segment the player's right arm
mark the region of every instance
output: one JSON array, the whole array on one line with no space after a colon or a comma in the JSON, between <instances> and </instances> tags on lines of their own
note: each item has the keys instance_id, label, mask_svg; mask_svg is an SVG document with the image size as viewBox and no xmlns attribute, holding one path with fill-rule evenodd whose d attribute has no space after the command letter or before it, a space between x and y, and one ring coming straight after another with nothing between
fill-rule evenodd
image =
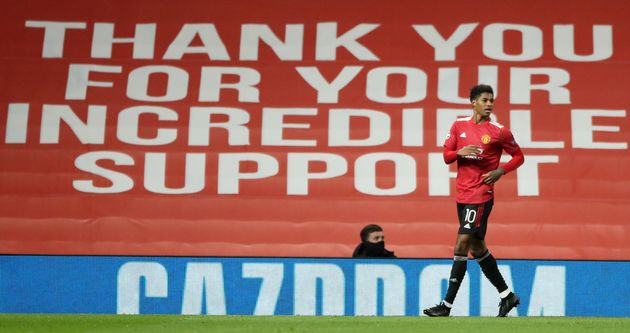
<instances>
[{"instance_id":1,"label":"player's right arm","mask_svg":"<svg viewBox=\"0 0 630 333\"><path fill-rule=\"evenodd\" d=\"M453 123L450 129L446 139L444 143L443 157L446 164L451 164L457 160L457 137L456 132L455 123Z\"/></svg>"},{"instance_id":2,"label":"player's right arm","mask_svg":"<svg viewBox=\"0 0 630 333\"><path fill-rule=\"evenodd\" d=\"M469 145L465 146L458 150L457 147L457 139L458 137L456 128L454 123L451 128L444 144L443 156L445 163L450 164L456 161L459 156L463 157L466 156L476 156L482 152L481 147L474 145Z\"/></svg>"}]
</instances>

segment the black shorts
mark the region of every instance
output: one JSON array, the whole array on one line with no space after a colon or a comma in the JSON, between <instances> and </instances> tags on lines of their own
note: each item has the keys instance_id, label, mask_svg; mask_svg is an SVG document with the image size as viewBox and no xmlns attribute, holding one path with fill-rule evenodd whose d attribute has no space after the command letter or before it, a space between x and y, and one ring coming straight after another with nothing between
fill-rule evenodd
<instances>
[{"instance_id":1,"label":"black shorts","mask_svg":"<svg viewBox=\"0 0 630 333\"><path fill-rule=\"evenodd\" d=\"M457 203L458 219L459 219L460 227L457 234L471 234L475 236L475 238L483 240L486 234L488 218L492 210L493 205L493 201L492 199L484 203L478 204L471 204Z\"/></svg>"}]
</instances>

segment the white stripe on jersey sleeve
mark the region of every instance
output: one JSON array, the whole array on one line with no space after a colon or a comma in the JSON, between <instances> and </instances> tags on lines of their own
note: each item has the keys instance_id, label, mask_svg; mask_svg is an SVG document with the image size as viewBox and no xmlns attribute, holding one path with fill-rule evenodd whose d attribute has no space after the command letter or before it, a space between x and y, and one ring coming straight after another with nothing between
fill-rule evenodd
<instances>
[{"instance_id":1,"label":"white stripe on jersey sleeve","mask_svg":"<svg viewBox=\"0 0 630 333\"><path fill-rule=\"evenodd\" d=\"M491 124L499 128L503 128L505 126L501 124L496 122L490 121L490 125Z\"/></svg>"}]
</instances>

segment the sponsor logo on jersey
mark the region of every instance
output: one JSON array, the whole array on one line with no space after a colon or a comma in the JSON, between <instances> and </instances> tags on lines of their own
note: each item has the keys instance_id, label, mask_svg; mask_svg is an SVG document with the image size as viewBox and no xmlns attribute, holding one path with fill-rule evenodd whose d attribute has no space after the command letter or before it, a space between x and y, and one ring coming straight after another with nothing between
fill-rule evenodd
<instances>
[{"instance_id":1,"label":"sponsor logo on jersey","mask_svg":"<svg viewBox=\"0 0 630 333\"><path fill-rule=\"evenodd\" d=\"M467 155L465 156L462 157L466 159L477 160L483 160L483 157L479 155Z\"/></svg>"},{"instance_id":2,"label":"sponsor logo on jersey","mask_svg":"<svg viewBox=\"0 0 630 333\"><path fill-rule=\"evenodd\" d=\"M483 149L479 149L479 153L477 154L473 154L464 156L464 158L468 159L479 160L483 160L483 156L482 158L481 153L482 155L484 150Z\"/></svg>"}]
</instances>

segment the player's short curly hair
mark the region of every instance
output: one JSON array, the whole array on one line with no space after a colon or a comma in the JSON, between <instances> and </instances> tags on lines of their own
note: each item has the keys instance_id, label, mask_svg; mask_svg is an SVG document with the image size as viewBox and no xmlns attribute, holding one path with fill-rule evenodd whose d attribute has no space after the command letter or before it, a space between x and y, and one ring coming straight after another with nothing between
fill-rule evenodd
<instances>
[{"instance_id":1,"label":"player's short curly hair","mask_svg":"<svg viewBox=\"0 0 630 333\"><path fill-rule=\"evenodd\" d=\"M478 96L482 94L483 93L489 93L493 95L494 95L493 89L491 86L483 84L479 84L471 88L470 93L470 100L471 102L478 98Z\"/></svg>"},{"instance_id":2,"label":"player's short curly hair","mask_svg":"<svg viewBox=\"0 0 630 333\"><path fill-rule=\"evenodd\" d=\"M368 238L370 233L376 232L379 231L383 231L382 227L378 226L380 225L372 224L368 224L370 225L367 225L361 230L360 235L362 241L367 241Z\"/></svg>"}]
</instances>

